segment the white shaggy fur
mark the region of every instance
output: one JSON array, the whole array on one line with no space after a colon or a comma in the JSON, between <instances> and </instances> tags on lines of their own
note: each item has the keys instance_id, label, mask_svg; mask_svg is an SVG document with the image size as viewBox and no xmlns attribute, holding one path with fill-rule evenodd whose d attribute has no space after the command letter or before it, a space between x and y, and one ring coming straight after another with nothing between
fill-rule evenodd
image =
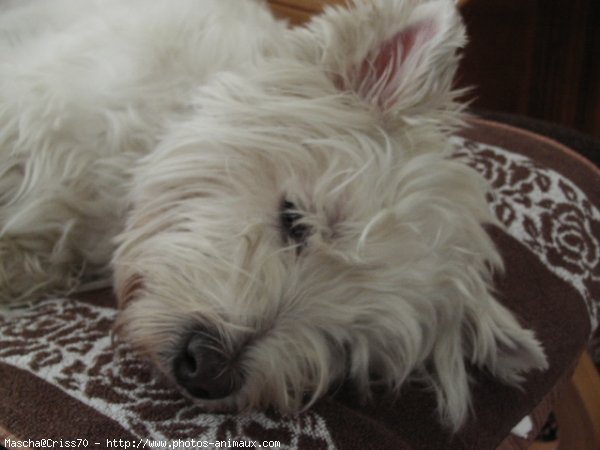
<instances>
[{"instance_id":1,"label":"white shaggy fur","mask_svg":"<svg viewBox=\"0 0 600 450\"><path fill-rule=\"evenodd\" d=\"M332 8L303 28L289 29L274 20L258 0L66 0L4 1L0 9L0 302L19 302L84 287L90 282L112 276L121 307L118 330L145 353L170 377L189 335L210 334L211 345L236 387L225 398L198 400L209 409L274 406L285 413L307 407L343 378L352 381L366 398L376 385L395 393L412 376L436 389L441 419L456 431L465 420L469 407L467 362L486 369L507 383L518 384L526 371L547 367L544 353L531 331L525 329L492 297L491 272L503 265L482 224L494 222L485 202L486 186L474 171L447 157L447 134L461 124L460 108L451 84L457 61L456 50L465 43L463 26L450 0L356 0L350 9Z\"/></svg>"}]
</instances>

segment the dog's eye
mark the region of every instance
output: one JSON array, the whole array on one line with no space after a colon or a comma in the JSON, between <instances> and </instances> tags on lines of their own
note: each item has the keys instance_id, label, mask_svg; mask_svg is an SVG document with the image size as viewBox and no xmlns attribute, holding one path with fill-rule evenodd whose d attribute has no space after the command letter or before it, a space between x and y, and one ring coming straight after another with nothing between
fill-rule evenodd
<instances>
[{"instance_id":1,"label":"dog's eye","mask_svg":"<svg viewBox=\"0 0 600 450\"><path fill-rule=\"evenodd\" d=\"M288 201L284 201L281 206L280 219L280 223L285 239L294 241L295 243L302 244L310 234L310 227L305 224L301 223L303 216L298 211L295 204Z\"/></svg>"}]
</instances>

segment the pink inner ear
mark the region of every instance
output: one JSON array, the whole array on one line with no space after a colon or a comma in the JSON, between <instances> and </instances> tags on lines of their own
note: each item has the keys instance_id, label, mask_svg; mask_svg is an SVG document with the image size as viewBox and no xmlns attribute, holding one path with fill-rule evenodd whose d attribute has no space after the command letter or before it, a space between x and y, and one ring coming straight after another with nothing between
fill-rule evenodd
<instances>
[{"instance_id":1,"label":"pink inner ear","mask_svg":"<svg viewBox=\"0 0 600 450\"><path fill-rule=\"evenodd\" d=\"M394 35L368 56L359 69L358 78L358 91L363 97L370 98L376 97L378 106L385 110L389 109L397 100L396 95L400 86L404 83L404 74L411 68L405 66L410 56L417 56L436 33L436 28L433 20L427 20L413 24ZM415 64L419 62L419 57L411 59L410 63Z\"/></svg>"}]
</instances>

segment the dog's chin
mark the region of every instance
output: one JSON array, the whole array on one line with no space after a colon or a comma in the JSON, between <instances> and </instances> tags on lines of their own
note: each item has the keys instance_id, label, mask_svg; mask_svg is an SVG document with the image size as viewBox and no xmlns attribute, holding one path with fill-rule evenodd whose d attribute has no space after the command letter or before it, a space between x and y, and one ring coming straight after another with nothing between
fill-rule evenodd
<instances>
[{"instance_id":1,"label":"dog's chin","mask_svg":"<svg viewBox=\"0 0 600 450\"><path fill-rule=\"evenodd\" d=\"M189 399L195 405L199 406L204 411L210 413L221 413L219 414L236 413L246 411L250 409L245 402L241 401L240 395L239 393L233 394L223 399L213 400L200 399L192 395L184 388L176 384L175 385L185 398Z\"/></svg>"}]
</instances>

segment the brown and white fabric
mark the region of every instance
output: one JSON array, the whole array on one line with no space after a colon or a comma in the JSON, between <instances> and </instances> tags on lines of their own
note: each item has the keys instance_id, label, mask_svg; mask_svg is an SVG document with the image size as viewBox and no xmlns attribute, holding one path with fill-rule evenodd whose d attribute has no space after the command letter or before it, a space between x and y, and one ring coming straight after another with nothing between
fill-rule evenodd
<instances>
[{"instance_id":1,"label":"brown and white fabric","mask_svg":"<svg viewBox=\"0 0 600 450\"><path fill-rule=\"evenodd\" d=\"M172 442L171 448L230 448L234 446L295 449L400 449L404 450L526 448L543 423L558 386L575 363L599 319L600 285L600 172L592 164L564 146L543 137L498 123L474 119L470 128L451 139L457 156L484 174L494 188L489 203L505 228L488 230L503 254L507 273L497 276L496 283L501 301L514 311L525 325L534 329L546 348L552 366L544 373L531 373L522 391L504 386L479 371L472 369L474 397L472 419L457 435L451 436L437 424L432 395L416 386L407 386L395 403L385 396L368 405L358 403L350 386L345 386L304 414L285 418L272 411L237 414L208 414L184 398L124 344L112 339L111 329L116 313L111 291L100 291L67 299L52 299L32 306L0 312L0 445L17 448L19 442L34 448L44 439L55 440L53 447L106 448L152 448Z\"/></svg>"}]
</instances>

